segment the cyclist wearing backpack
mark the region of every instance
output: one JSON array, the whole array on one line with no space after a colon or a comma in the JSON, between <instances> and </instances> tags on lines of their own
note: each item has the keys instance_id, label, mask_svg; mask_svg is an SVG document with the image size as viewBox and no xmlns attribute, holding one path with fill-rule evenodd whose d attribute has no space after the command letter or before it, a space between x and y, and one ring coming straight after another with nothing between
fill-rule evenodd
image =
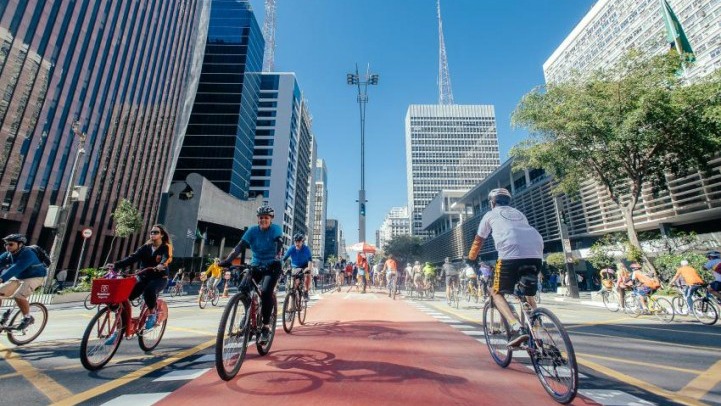
<instances>
[{"instance_id":1,"label":"cyclist wearing backpack","mask_svg":"<svg viewBox=\"0 0 721 406\"><path fill-rule=\"evenodd\" d=\"M34 290L43 285L47 272L47 267L38 257L34 250L26 246L27 240L23 234L12 234L3 238L4 244L7 251L0 255L0 268L3 272L0 276L0 299L13 298L25 317L18 326L19 331L34 323L33 317L29 315L30 310L28 298ZM8 309L2 316L0 324L4 324L10 315L12 309Z\"/></svg>"},{"instance_id":2,"label":"cyclist wearing backpack","mask_svg":"<svg viewBox=\"0 0 721 406\"><path fill-rule=\"evenodd\" d=\"M633 271L631 275L631 280L638 283L636 290L641 300L644 311L648 312L647 297L660 288L660 283L656 277L643 272L641 265L637 263L632 263L631 268Z\"/></svg>"}]
</instances>

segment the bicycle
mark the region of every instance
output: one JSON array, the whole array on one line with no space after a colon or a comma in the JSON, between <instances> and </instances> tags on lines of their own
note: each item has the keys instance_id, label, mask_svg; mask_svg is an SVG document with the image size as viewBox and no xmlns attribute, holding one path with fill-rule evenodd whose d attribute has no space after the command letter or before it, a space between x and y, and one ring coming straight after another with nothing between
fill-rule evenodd
<instances>
[{"instance_id":1,"label":"bicycle","mask_svg":"<svg viewBox=\"0 0 721 406\"><path fill-rule=\"evenodd\" d=\"M419 293L423 296L433 299L435 294L435 283L432 279L432 277L427 277L425 281L424 280L424 285L422 289Z\"/></svg>"},{"instance_id":2,"label":"bicycle","mask_svg":"<svg viewBox=\"0 0 721 406\"><path fill-rule=\"evenodd\" d=\"M138 336L138 344L143 351L151 351L160 343L167 325L168 313L167 304L161 298L157 298L156 313L157 320L155 326L149 329L144 328L150 313L143 301L138 317L133 317L133 307L128 299L131 292L136 283L136 277L143 273L151 271L155 268L146 268L129 277L124 277L119 273L115 279L101 278L92 281L91 303L98 306L103 305L93 317L89 323L82 337L80 348L80 357L82 365L88 370L92 371L99 370L109 362L116 352L123 338L129 339L134 336Z\"/></svg>"},{"instance_id":3,"label":"bicycle","mask_svg":"<svg viewBox=\"0 0 721 406\"><path fill-rule=\"evenodd\" d=\"M213 306L217 306L220 298L219 290L215 287L208 287L208 279L201 277L201 281L202 280L198 297L198 304L201 309L204 309L207 305L209 300Z\"/></svg>"},{"instance_id":4,"label":"bicycle","mask_svg":"<svg viewBox=\"0 0 721 406\"><path fill-rule=\"evenodd\" d=\"M171 297L176 297L181 296L185 294L184 288L184 284L181 280L177 280L174 285L174 286L171 287L169 292Z\"/></svg>"},{"instance_id":5,"label":"bicycle","mask_svg":"<svg viewBox=\"0 0 721 406\"><path fill-rule=\"evenodd\" d=\"M287 280L289 281L287 291L282 310L283 314L283 328L286 333L291 333L296 316L297 313L298 322L304 326L306 318L308 303L304 296L304 290L303 279L304 275L301 271L297 273L292 275L288 275Z\"/></svg>"},{"instance_id":6,"label":"bicycle","mask_svg":"<svg viewBox=\"0 0 721 406\"><path fill-rule=\"evenodd\" d=\"M398 275L393 273L389 273L386 278L387 280L388 296L395 300L396 295L397 291L396 285L397 283Z\"/></svg>"},{"instance_id":7,"label":"bicycle","mask_svg":"<svg viewBox=\"0 0 721 406\"><path fill-rule=\"evenodd\" d=\"M18 328L24 317L13 298L7 299L0 299L0 307L2 304L3 300L11 300L12 304L2 315L0 319L0 334L5 332L9 341L14 344L19 346L27 344L35 340L43 331L47 323L48 317L48 310L43 304L36 302L29 302L30 311L28 315L34 319L34 322L22 329ZM16 292L22 287L23 281Z\"/></svg>"},{"instance_id":8,"label":"bicycle","mask_svg":"<svg viewBox=\"0 0 721 406\"><path fill-rule=\"evenodd\" d=\"M524 283L531 285L536 283L534 276L533 281L524 282L523 278L516 286L512 295L518 303L521 310L519 319L522 325L522 332L529 335L527 342L523 343L520 348L528 352L535 372L546 392L556 401L564 404L569 403L576 397L578 386L578 369L574 349L566 330L560 321L550 310L543 308L532 309L523 293ZM487 345L492 358L500 367L505 368L511 363L513 351L506 346L511 337L511 332L508 322L495 305L493 295L484 305L483 316L483 323Z\"/></svg>"},{"instance_id":9,"label":"bicycle","mask_svg":"<svg viewBox=\"0 0 721 406\"><path fill-rule=\"evenodd\" d=\"M263 356L269 352L275 336L276 325L277 303L275 292L273 296L273 303L270 322L270 336L268 341L264 343L259 342L262 326L261 308L262 308L260 287L255 279L270 271L266 267L252 266L245 269L241 278L247 278L250 289L249 292L242 291L235 294L227 303L219 324L216 340L215 365L221 379L228 381L237 375L246 355L250 336L254 337L258 353Z\"/></svg>"},{"instance_id":10,"label":"bicycle","mask_svg":"<svg viewBox=\"0 0 721 406\"><path fill-rule=\"evenodd\" d=\"M450 292L450 296L447 301L447 303L449 306L458 308L460 299L460 284L458 280L456 275L455 279L451 280L449 292Z\"/></svg>"},{"instance_id":11,"label":"bicycle","mask_svg":"<svg viewBox=\"0 0 721 406\"><path fill-rule=\"evenodd\" d=\"M603 288L605 289L601 292L601 297L603 302L606 309L612 312L618 312L621 307L621 299L619 294L616 289L607 289Z\"/></svg>"},{"instance_id":12,"label":"bicycle","mask_svg":"<svg viewBox=\"0 0 721 406\"><path fill-rule=\"evenodd\" d=\"M669 324L674 319L675 313L673 306L669 300L661 297L656 297L652 294L646 295L647 303L647 309L644 309L638 289L634 289L631 294L626 296L626 304L627 313L633 317L637 317L643 314L650 314L662 321Z\"/></svg>"},{"instance_id":13,"label":"bicycle","mask_svg":"<svg viewBox=\"0 0 721 406\"><path fill-rule=\"evenodd\" d=\"M713 325L718 321L719 315L719 310L716 303L718 300L704 289L701 294L702 296L693 300L692 313L697 320L703 324L708 325Z\"/></svg>"}]
</instances>

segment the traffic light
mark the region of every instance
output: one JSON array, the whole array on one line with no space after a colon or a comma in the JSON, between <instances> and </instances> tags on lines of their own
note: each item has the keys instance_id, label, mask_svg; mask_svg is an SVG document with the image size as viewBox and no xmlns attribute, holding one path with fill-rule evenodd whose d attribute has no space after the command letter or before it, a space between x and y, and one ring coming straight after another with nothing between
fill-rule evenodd
<instances>
[{"instance_id":1,"label":"traffic light","mask_svg":"<svg viewBox=\"0 0 721 406\"><path fill-rule=\"evenodd\" d=\"M367 215L366 214L365 205L366 204L362 203L360 205L360 214L363 216Z\"/></svg>"}]
</instances>

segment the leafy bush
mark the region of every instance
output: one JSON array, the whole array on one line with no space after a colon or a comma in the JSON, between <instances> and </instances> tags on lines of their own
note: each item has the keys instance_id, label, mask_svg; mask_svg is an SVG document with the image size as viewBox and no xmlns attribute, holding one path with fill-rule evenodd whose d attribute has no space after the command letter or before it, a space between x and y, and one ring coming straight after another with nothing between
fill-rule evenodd
<instances>
[{"instance_id":1,"label":"leafy bush","mask_svg":"<svg viewBox=\"0 0 721 406\"><path fill-rule=\"evenodd\" d=\"M706 281L711 280L712 276L710 272L704 269L703 270L703 265L708 261L702 253L665 253L655 258L654 264L662 280L669 281L675 275L676 271L680 266L680 262L684 260L688 261L690 266L697 270L700 276Z\"/></svg>"}]
</instances>

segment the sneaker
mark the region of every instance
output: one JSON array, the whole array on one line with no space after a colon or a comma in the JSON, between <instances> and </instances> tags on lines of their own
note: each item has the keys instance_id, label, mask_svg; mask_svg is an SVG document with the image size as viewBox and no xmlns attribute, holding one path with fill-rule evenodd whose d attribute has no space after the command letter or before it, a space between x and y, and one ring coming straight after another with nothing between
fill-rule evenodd
<instances>
[{"instance_id":1,"label":"sneaker","mask_svg":"<svg viewBox=\"0 0 721 406\"><path fill-rule=\"evenodd\" d=\"M145 330L149 330L153 328L155 326L157 319L157 317L155 313L150 313L152 314L149 314L146 320L145 326Z\"/></svg>"},{"instance_id":2,"label":"sneaker","mask_svg":"<svg viewBox=\"0 0 721 406\"><path fill-rule=\"evenodd\" d=\"M521 344L528 342L529 337L522 329L513 333L510 339L507 344L507 348L511 349L515 349L520 348Z\"/></svg>"},{"instance_id":3,"label":"sneaker","mask_svg":"<svg viewBox=\"0 0 721 406\"><path fill-rule=\"evenodd\" d=\"M270 338L270 330L268 326L264 326L261 330L260 339L259 337L259 342L263 344L269 342Z\"/></svg>"},{"instance_id":4,"label":"sneaker","mask_svg":"<svg viewBox=\"0 0 721 406\"><path fill-rule=\"evenodd\" d=\"M25 316L17 327L17 330L23 330L25 329L34 323L34 319L32 316L28 315L29 316Z\"/></svg>"},{"instance_id":5,"label":"sneaker","mask_svg":"<svg viewBox=\"0 0 721 406\"><path fill-rule=\"evenodd\" d=\"M113 345L115 342L117 338L118 334L117 330L116 332L114 332L109 336L108 337L104 343L106 345Z\"/></svg>"}]
</instances>

